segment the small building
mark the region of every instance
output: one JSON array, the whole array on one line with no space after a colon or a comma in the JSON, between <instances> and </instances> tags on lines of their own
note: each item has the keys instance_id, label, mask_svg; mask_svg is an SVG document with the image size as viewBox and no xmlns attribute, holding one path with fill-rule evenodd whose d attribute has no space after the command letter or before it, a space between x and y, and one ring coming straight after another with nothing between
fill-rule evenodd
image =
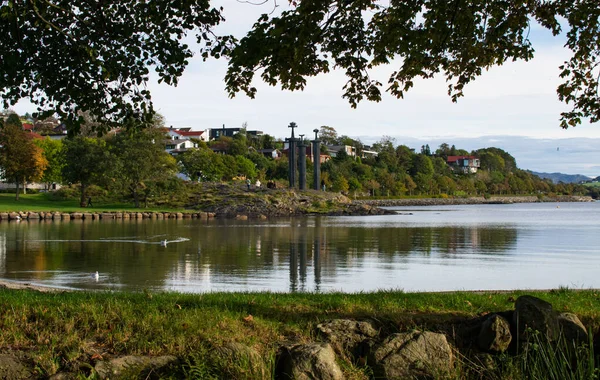
<instances>
[{"instance_id":1,"label":"small building","mask_svg":"<svg viewBox=\"0 0 600 380\"><path fill-rule=\"evenodd\" d=\"M259 149L257 152L263 155L268 158L274 159L278 159L282 157L282 153L280 150L276 149Z\"/></svg>"},{"instance_id":2,"label":"small building","mask_svg":"<svg viewBox=\"0 0 600 380\"><path fill-rule=\"evenodd\" d=\"M209 129L209 140L211 141L216 140L223 136L228 137L232 137L243 129L240 127L226 128L224 124L222 128L214 129ZM246 130L246 136L259 136L263 135L263 131L253 130Z\"/></svg>"},{"instance_id":3,"label":"small building","mask_svg":"<svg viewBox=\"0 0 600 380\"><path fill-rule=\"evenodd\" d=\"M189 149L196 148L199 146L195 143L188 139L169 139L164 141L165 145L165 151L173 155L177 155L183 153Z\"/></svg>"},{"instance_id":4,"label":"small building","mask_svg":"<svg viewBox=\"0 0 600 380\"><path fill-rule=\"evenodd\" d=\"M326 145L326 148L329 153L331 157L337 157L338 153L342 151L346 153L348 157L356 157L356 148L352 146L346 145Z\"/></svg>"},{"instance_id":5,"label":"small building","mask_svg":"<svg viewBox=\"0 0 600 380\"><path fill-rule=\"evenodd\" d=\"M480 161L478 157L472 156L448 156L446 162L451 168L454 172L459 172L465 174L469 174L476 173L480 165Z\"/></svg>"}]
</instances>

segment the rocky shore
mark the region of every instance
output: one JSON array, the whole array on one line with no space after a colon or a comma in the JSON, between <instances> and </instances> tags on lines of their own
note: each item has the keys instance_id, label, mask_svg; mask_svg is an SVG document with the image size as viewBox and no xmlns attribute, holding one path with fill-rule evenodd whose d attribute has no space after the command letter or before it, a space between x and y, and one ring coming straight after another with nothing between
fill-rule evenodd
<instances>
[{"instance_id":1,"label":"rocky shore","mask_svg":"<svg viewBox=\"0 0 600 380\"><path fill-rule=\"evenodd\" d=\"M301 192L287 189L269 189L261 188L249 190L225 184L212 184L204 186L203 191L190 197L183 212L157 212L153 211L121 212L88 212L84 210L76 212L8 212L0 213L0 221L18 221L22 220L35 221L43 220L64 221L78 220L89 221L95 220L184 219L201 219L206 220L216 218L239 219L261 219L307 215L382 215L395 213L380 207L485 204L503 204L549 202L593 202L590 196L558 196L552 197L518 196L503 197L435 198L373 199L352 200L342 194L309 190Z\"/></svg>"},{"instance_id":2,"label":"rocky shore","mask_svg":"<svg viewBox=\"0 0 600 380\"><path fill-rule=\"evenodd\" d=\"M592 202L595 200L589 196L576 196L563 195L559 196L546 196L542 197L532 196L494 196L489 198L481 197L455 198L414 198L392 199L375 199L355 200L354 203L380 207L407 206L425 206L448 205L492 204L536 203L545 202Z\"/></svg>"}]
</instances>

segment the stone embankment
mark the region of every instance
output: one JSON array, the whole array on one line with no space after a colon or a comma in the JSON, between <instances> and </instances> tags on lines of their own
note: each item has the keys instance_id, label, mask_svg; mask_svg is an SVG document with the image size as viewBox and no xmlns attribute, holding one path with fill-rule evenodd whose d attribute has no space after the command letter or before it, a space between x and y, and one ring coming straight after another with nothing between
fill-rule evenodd
<instances>
[{"instance_id":1,"label":"stone embankment","mask_svg":"<svg viewBox=\"0 0 600 380\"><path fill-rule=\"evenodd\" d=\"M210 219L216 217L215 213L207 212L182 213L178 212L115 212L89 213L83 212L12 212L8 213L0 213L0 221L12 221L27 220L31 221L40 220L68 221L73 220L113 220L117 219L122 220L149 219L161 220L162 219Z\"/></svg>"},{"instance_id":2,"label":"stone embankment","mask_svg":"<svg viewBox=\"0 0 600 380\"><path fill-rule=\"evenodd\" d=\"M380 207L407 206L425 206L448 205L490 204L504 204L527 203L552 202L590 202L595 201L589 196L568 196L545 197L539 198L536 196L508 196L504 197L496 196L487 199L483 197L455 198L415 198L393 199L375 199L355 200L354 203Z\"/></svg>"}]
</instances>

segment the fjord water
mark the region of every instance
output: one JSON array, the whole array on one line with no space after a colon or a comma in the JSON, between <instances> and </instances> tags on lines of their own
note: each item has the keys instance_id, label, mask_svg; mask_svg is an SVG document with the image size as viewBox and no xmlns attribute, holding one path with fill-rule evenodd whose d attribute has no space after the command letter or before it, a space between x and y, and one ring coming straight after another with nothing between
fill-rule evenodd
<instances>
[{"instance_id":1,"label":"fjord water","mask_svg":"<svg viewBox=\"0 0 600 380\"><path fill-rule=\"evenodd\" d=\"M0 279L46 286L80 289L129 290L170 290L186 292L229 291L373 291L381 289L403 289L409 291L475 290L480 289L545 289L566 286L573 288L600 288L600 203L551 203L415 207L394 208L398 215L338 217L310 217L268 220L145 220L0 222Z\"/></svg>"}]
</instances>

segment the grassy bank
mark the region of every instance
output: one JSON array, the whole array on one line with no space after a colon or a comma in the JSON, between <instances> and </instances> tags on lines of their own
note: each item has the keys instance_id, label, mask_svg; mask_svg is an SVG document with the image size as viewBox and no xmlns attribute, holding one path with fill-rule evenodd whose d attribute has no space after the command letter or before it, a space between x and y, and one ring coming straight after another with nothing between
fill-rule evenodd
<instances>
[{"instance_id":1,"label":"grassy bank","mask_svg":"<svg viewBox=\"0 0 600 380\"><path fill-rule=\"evenodd\" d=\"M49 193L28 194L20 194L19 201L15 201L15 193L0 193L0 212L15 212L24 211L45 212L54 211L67 213L72 212L110 212L114 211L135 212L148 212L152 211L159 212L183 212L184 208L172 208L168 207L152 208L135 208L133 203L105 202L93 200L93 207L89 207L83 208L79 206L79 199L59 200L53 199Z\"/></svg>"},{"instance_id":2,"label":"grassy bank","mask_svg":"<svg viewBox=\"0 0 600 380\"><path fill-rule=\"evenodd\" d=\"M269 366L273 365L276 349L282 342L305 342L317 340L313 328L320 322L336 318L367 319L376 320L382 329L392 332L415 328L449 332L466 320L489 312L513 309L515 298L526 293L549 301L557 311L567 311L577 314L585 325L597 332L600 325L600 292L592 290L581 291L561 290L542 292L476 293L471 292L425 293L382 292L354 294L337 294L211 293L198 295L171 293L90 293L86 292L42 293L34 291L0 289L0 351L25 352L33 361L40 376L48 376L60 371L82 370L82 363L92 363L96 360L132 354L157 356L170 354L179 357L185 365L172 377L219 378L253 378L246 370L220 358L215 348L231 342L241 343L257 351ZM369 379L369 370L355 363L345 362L341 366L349 379Z\"/></svg>"}]
</instances>

